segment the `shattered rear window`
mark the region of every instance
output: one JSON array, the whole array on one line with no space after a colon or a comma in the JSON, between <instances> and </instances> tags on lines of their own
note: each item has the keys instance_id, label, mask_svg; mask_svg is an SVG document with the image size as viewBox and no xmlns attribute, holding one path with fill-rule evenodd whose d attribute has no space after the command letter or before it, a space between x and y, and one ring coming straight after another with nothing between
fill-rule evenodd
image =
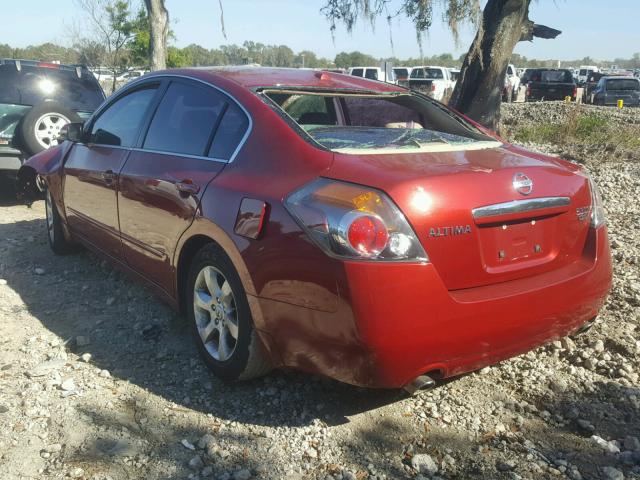
<instances>
[{"instance_id":1,"label":"shattered rear window","mask_svg":"<svg viewBox=\"0 0 640 480\"><path fill-rule=\"evenodd\" d=\"M295 131L304 135L307 140L327 149L348 154L383 154L401 151L405 153L455 151L499 147L501 143L477 130L443 107L412 93L377 94L370 93L312 92L293 90L273 90L265 90L266 96L298 127Z\"/></svg>"},{"instance_id":2,"label":"shattered rear window","mask_svg":"<svg viewBox=\"0 0 640 480\"><path fill-rule=\"evenodd\" d=\"M462 145L476 142L471 138L424 129L398 128L366 127L309 126L304 126L307 132L312 138L325 147L331 150L358 149L412 149L421 148L429 144Z\"/></svg>"}]
</instances>

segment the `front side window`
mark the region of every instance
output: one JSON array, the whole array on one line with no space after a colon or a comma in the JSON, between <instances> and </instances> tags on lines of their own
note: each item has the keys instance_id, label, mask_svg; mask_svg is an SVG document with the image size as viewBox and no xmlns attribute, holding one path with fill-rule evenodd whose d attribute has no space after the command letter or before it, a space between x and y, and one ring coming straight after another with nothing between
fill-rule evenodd
<instances>
[{"instance_id":1,"label":"front side window","mask_svg":"<svg viewBox=\"0 0 640 480\"><path fill-rule=\"evenodd\" d=\"M187 84L174 82L168 88L155 114L148 130L144 144L144 148L159 151L201 156L205 154L211 140L211 136L227 103L225 97L210 88Z\"/></svg>"},{"instance_id":2,"label":"front side window","mask_svg":"<svg viewBox=\"0 0 640 480\"><path fill-rule=\"evenodd\" d=\"M132 147L136 142L143 119L155 95L157 87L153 86L132 92L117 100L106 108L92 125L90 133L89 143L127 147Z\"/></svg>"}]
</instances>

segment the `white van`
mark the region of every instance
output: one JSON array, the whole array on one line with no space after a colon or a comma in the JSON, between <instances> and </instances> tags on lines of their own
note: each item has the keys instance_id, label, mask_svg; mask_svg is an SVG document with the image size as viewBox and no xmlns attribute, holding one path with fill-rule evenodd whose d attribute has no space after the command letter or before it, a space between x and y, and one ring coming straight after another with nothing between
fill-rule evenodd
<instances>
[{"instance_id":1,"label":"white van","mask_svg":"<svg viewBox=\"0 0 640 480\"><path fill-rule=\"evenodd\" d=\"M395 76L392 69L388 74L384 70L379 67L353 67L349 69L349 75L361 77L373 80L383 81L389 83L396 83Z\"/></svg>"},{"instance_id":2,"label":"white van","mask_svg":"<svg viewBox=\"0 0 640 480\"><path fill-rule=\"evenodd\" d=\"M596 66L588 66L584 65L580 67L578 75L577 80L578 85L583 85L587 80L589 76L593 73L597 73L601 70Z\"/></svg>"}]
</instances>

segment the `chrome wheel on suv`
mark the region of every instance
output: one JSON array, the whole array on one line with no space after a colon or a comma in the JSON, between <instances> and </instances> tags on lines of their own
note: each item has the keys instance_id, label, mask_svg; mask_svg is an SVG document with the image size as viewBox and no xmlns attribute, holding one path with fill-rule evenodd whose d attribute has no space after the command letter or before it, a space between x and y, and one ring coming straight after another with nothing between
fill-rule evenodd
<instances>
[{"instance_id":1,"label":"chrome wheel on suv","mask_svg":"<svg viewBox=\"0 0 640 480\"><path fill-rule=\"evenodd\" d=\"M59 113L51 112L43 115L36 120L34 127L34 136L39 144L45 149L58 144L58 138L62 127L71 122L67 117Z\"/></svg>"}]
</instances>

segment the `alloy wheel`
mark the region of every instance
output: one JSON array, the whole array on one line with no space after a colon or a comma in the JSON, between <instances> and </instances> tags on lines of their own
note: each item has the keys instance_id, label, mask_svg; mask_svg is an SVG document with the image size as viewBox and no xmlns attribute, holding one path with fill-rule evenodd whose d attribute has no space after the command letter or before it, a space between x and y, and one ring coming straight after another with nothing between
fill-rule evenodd
<instances>
[{"instance_id":1,"label":"alloy wheel","mask_svg":"<svg viewBox=\"0 0 640 480\"><path fill-rule=\"evenodd\" d=\"M215 360L223 362L229 359L234 352L238 341L238 331L239 321L235 298L229 282L219 270L212 266L205 266L198 274L195 282L193 295L195 323L200 339L209 355Z\"/></svg>"}]
</instances>

